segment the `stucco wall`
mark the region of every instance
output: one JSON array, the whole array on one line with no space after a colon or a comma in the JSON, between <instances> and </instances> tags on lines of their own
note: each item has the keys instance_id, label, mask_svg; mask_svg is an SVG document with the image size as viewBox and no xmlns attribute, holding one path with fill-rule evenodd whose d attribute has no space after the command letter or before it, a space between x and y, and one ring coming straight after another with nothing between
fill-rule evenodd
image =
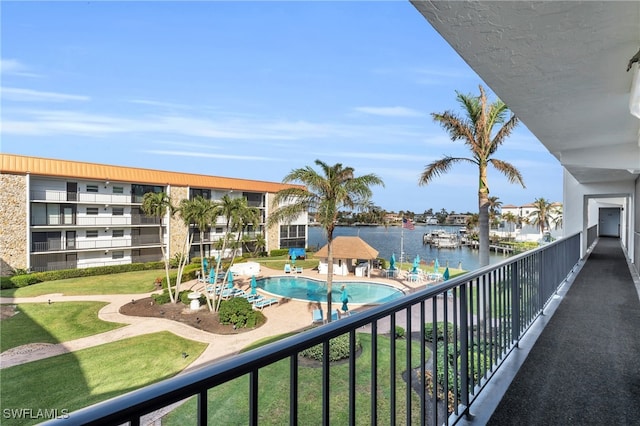
<instances>
[{"instance_id":1,"label":"stucco wall","mask_svg":"<svg viewBox=\"0 0 640 426\"><path fill-rule=\"evenodd\" d=\"M26 269L28 264L27 259L27 225L29 221L27 217L27 204L26 200L27 184L26 176L20 175L0 174L0 275L7 276L15 269Z\"/></svg>"}]
</instances>

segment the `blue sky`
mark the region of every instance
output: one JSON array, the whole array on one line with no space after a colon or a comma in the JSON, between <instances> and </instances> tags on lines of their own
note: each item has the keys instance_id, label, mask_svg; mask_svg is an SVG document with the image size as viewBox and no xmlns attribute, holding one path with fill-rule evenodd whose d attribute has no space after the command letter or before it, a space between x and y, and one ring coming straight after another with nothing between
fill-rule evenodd
<instances>
[{"instance_id":1,"label":"blue sky","mask_svg":"<svg viewBox=\"0 0 640 426\"><path fill-rule=\"evenodd\" d=\"M458 111L454 91L477 94L481 80L436 32L408 1L372 2L215 2L2 2L1 9L2 152L128 166L280 182L291 169L313 165L314 159L354 167L356 174L375 173L385 181L385 188L374 187L373 203L389 211L408 210L419 213L431 208L458 212L477 211L477 168L460 164L428 186L418 186L419 177L426 164L445 155L469 156L462 142L451 142L444 130L431 119L431 112ZM562 170L558 162L522 124L495 157L513 163L522 173L528 189L509 183L502 175L489 171L490 192L505 204L522 205L540 197L562 202Z\"/></svg>"}]
</instances>

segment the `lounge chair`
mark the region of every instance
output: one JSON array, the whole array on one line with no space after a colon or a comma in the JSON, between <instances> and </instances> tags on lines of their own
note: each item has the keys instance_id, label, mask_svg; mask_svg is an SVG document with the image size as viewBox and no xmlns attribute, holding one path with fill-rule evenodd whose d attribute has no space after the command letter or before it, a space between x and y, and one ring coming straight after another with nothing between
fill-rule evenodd
<instances>
[{"instance_id":1,"label":"lounge chair","mask_svg":"<svg viewBox=\"0 0 640 426\"><path fill-rule=\"evenodd\" d=\"M303 273L303 267L296 267L296 273L300 274Z\"/></svg>"},{"instance_id":2,"label":"lounge chair","mask_svg":"<svg viewBox=\"0 0 640 426\"><path fill-rule=\"evenodd\" d=\"M254 307L258 309L263 310L264 307L267 307L273 304L278 303L278 299L274 298L264 298L260 300L259 300L254 303L253 304Z\"/></svg>"},{"instance_id":3,"label":"lounge chair","mask_svg":"<svg viewBox=\"0 0 640 426\"><path fill-rule=\"evenodd\" d=\"M322 309L314 309L312 313L312 324L323 323L324 321L323 313Z\"/></svg>"},{"instance_id":4,"label":"lounge chair","mask_svg":"<svg viewBox=\"0 0 640 426\"><path fill-rule=\"evenodd\" d=\"M340 312L336 309L333 309L331 315L331 319L332 321L336 321L340 318L339 313Z\"/></svg>"},{"instance_id":5,"label":"lounge chair","mask_svg":"<svg viewBox=\"0 0 640 426\"><path fill-rule=\"evenodd\" d=\"M291 273L291 265L289 264L285 264L284 267L284 272L287 273Z\"/></svg>"}]
</instances>

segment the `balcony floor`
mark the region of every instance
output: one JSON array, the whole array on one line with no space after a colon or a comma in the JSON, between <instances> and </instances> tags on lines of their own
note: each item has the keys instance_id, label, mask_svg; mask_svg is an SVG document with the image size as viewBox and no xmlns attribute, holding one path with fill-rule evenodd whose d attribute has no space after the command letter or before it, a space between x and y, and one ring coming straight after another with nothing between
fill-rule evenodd
<instances>
[{"instance_id":1,"label":"balcony floor","mask_svg":"<svg viewBox=\"0 0 640 426\"><path fill-rule=\"evenodd\" d=\"M512 353L516 360L505 362L506 371L491 379L486 391L493 396L479 404L473 420L461 424L519 425L624 424L638 424L640 417L640 323L640 306L637 274L631 272L618 239L601 237L558 305L546 308L545 314L531 330L535 337L524 338L519 348Z\"/></svg>"}]
</instances>

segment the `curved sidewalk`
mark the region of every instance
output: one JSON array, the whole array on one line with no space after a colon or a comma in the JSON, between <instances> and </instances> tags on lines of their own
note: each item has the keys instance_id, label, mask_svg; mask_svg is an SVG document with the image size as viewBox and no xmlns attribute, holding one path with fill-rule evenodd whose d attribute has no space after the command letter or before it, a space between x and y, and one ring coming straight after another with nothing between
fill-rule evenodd
<instances>
[{"instance_id":1,"label":"curved sidewalk","mask_svg":"<svg viewBox=\"0 0 640 426\"><path fill-rule=\"evenodd\" d=\"M248 345L263 338L289 332L301 330L311 325L311 312L320 304L316 302L306 302L283 299L279 303L266 308L262 311L267 319L266 323L257 329L237 334L227 335L215 334L200 330L179 322L155 317L140 317L124 315L119 312L120 307L135 299L150 297L154 292L139 294L65 296L61 294L50 294L33 297L0 297L0 304L11 304L84 301L108 302L99 312L98 316L101 320L129 325L106 332L56 344L30 344L10 349L0 354L0 369L80 350L136 336L163 331L167 331L184 338L208 344L202 354L183 371L189 370L236 353ZM395 285L409 292L422 285L400 280L385 279L381 277L371 277L377 281ZM262 267L260 276L284 275L282 272ZM240 288L249 288L249 282L247 277L238 281ZM340 276L340 280L362 280L362 277ZM303 275L317 277L317 273L305 271ZM196 282L192 281L183 284L187 288L193 287Z\"/></svg>"}]
</instances>

